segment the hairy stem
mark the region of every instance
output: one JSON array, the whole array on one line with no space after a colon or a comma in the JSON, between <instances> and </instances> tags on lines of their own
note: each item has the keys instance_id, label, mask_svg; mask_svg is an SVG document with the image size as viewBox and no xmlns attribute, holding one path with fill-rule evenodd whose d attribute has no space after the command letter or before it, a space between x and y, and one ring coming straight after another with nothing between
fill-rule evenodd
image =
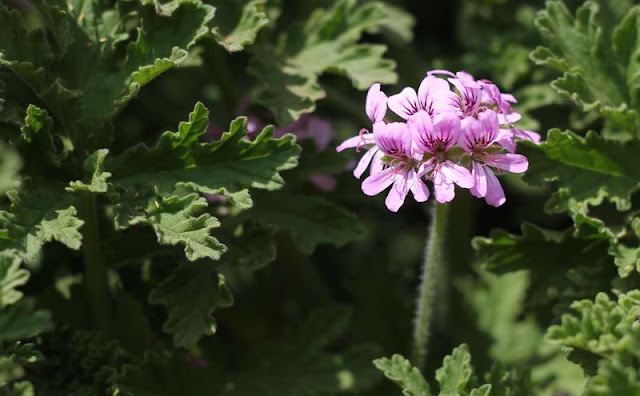
<instances>
[{"instance_id":1,"label":"hairy stem","mask_svg":"<svg viewBox=\"0 0 640 396\"><path fill-rule=\"evenodd\" d=\"M433 315L435 298L438 288L438 280L441 278L440 273L444 265L443 260L444 241L447 219L448 206L445 204L434 203L432 214L432 221L425 249L425 257L422 272L421 282L419 286L418 293L414 327L413 342L413 364L422 371L427 354L431 320Z\"/></svg>"},{"instance_id":2,"label":"hairy stem","mask_svg":"<svg viewBox=\"0 0 640 396\"><path fill-rule=\"evenodd\" d=\"M93 310L95 314L97 327L105 333L110 334L112 329L112 309L103 252L101 253L97 211L96 208L96 198L94 194L89 192L85 192L79 197L78 206L79 214L85 223L82 228L83 240L83 252L85 267L85 283L87 287Z\"/></svg>"}]
</instances>

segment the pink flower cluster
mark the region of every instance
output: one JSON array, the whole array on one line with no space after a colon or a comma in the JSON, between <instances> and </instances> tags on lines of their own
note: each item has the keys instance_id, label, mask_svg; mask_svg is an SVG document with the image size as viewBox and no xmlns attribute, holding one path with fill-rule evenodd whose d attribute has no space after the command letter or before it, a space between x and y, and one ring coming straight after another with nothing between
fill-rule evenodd
<instances>
[{"instance_id":1,"label":"pink flower cluster","mask_svg":"<svg viewBox=\"0 0 640 396\"><path fill-rule=\"evenodd\" d=\"M470 190L471 194L479 198L484 198L488 204L496 207L502 205L506 199L503 189L495 174L505 172L520 173L527 171L528 161L523 155L514 154L517 138L539 143L540 137L537 133L516 128L514 124L522 117L510 107L516 100L512 95L501 93L496 85L486 80L475 80L470 74L463 72L453 73L441 70L428 72L417 91L407 86L398 94L389 97L380 90L380 84L375 84L369 89L366 102L366 113L373 124L372 133L363 128L359 135L346 140L336 148L338 152L347 148L368 149L353 172L357 179L369 168L369 176L364 179L361 190L372 197L391 187L385 202L388 209L394 212L398 211L410 191L417 202L427 201L431 193L424 180L432 183L436 201L443 203L453 200L455 196L455 185ZM388 109L404 120L403 122L385 122ZM444 75L446 79L437 76Z\"/></svg>"}]
</instances>

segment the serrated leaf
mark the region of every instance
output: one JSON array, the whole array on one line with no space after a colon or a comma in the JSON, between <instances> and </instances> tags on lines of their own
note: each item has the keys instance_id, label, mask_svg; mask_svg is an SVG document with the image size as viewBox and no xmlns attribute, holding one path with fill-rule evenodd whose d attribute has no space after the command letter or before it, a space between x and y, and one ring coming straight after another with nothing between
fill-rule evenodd
<instances>
[{"instance_id":1,"label":"serrated leaf","mask_svg":"<svg viewBox=\"0 0 640 396\"><path fill-rule=\"evenodd\" d=\"M50 312L43 310L36 310L34 298L26 297L0 311L0 342L7 341L14 341L35 336L41 333L52 329L53 325Z\"/></svg>"},{"instance_id":2,"label":"serrated leaf","mask_svg":"<svg viewBox=\"0 0 640 396\"><path fill-rule=\"evenodd\" d=\"M357 238L362 234L363 230L356 217L344 209L320 197L303 195L284 191L255 194L255 207L241 215L256 221L284 229L290 230L297 245L301 251L310 254L319 243L331 243L337 246L341 246L348 242Z\"/></svg>"},{"instance_id":3,"label":"serrated leaf","mask_svg":"<svg viewBox=\"0 0 640 396\"><path fill-rule=\"evenodd\" d=\"M640 141L620 142L607 140L590 131L584 138L569 131L562 132L556 128L549 131L547 141L537 146L525 144L518 150L528 157L530 166L525 176L525 181L538 185L548 182L556 182L558 189L546 205L546 210L554 213L567 211L571 214L587 214L589 207L600 205L605 199L616 204L617 210L627 210L630 206L630 194L637 190L640 179L640 173L635 163L636 154L640 149Z\"/></svg>"},{"instance_id":4,"label":"serrated leaf","mask_svg":"<svg viewBox=\"0 0 640 396\"><path fill-rule=\"evenodd\" d=\"M222 34L216 29L213 30L213 34L218 43L224 47L228 52L235 52L243 50L246 46L250 45L254 42L259 31L269 23L265 10L265 0L253 0L246 4L243 8L241 16L239 21L232 31L227 34Z\"/></svg>"},{"instance_id":5,"label":"serrated leaf","mask_svg":"<svg viewBox=\"0 0 640 396\"><path fill-rule=\"evenodd\" d=\"M237 226L230 230L224 223L221 231L220 240L228 249L222 259L223 263L228 264L229 269L237 269L240 265L241 269L256 270L264 266L276 258L275 231L274 227L265 227L252 222L248 222Z\"/></svg>"},{"instance_id":6,"label":"serrated leaf","mask_svg":"<svg viewBox=\"0 0 640 396\"><path fill-rule=\"evenodd\" d=\"M588 1L576 11L575 19L561 1L549 1L545 10L539 13L536 24L548 47L539 47L530 55L536 63L550 66L564 73L562 77L553 82L553 87L559 92L571 98L586 111L597 110L616 125L625 129L634 129L638 122L637 108L639 96L639 70L638 55L640 36L639 7L630 7L630 3L613 5L606 1Z\"/></svg>"},{"instance_id":7,"label":"serrated leaf","mask_svg":"<svg viewBox=\"0 0 640 396\"><path fill-rule=\"evenodd\" d=\"M561 232L542 229L527 223L522 223L522 236L513 235L500 230L491 231L490 238L477 237L472 242L479 256L480 263L488 270L497 274L503 274L527 269L530 277L530 284L525 301L525 306L537 306L550 303L561 304L579 298L591 297L603 288L608 289L613 275L600 271L601 266L612 270L611 259L608 254L608 236L600 234L594 230L589 233L584 229L584 239L574 236L575 230L571 228Z\"/></svg>"},{"instance_id":8,"label":"serrated leaf","mask_svg":"<svg viewBox=\"0 0 640 396\"><path fill-rule=\"evenodd\" d=\"M216 261L227 248L211 235L211 231L220 225L219 221L214 217L204 212L207 207L206 199L195 193L164 196L155 195L149 196L143 195L138 199L128 199L126 195L116 210L116 228L123 229L137 225L148 225L152 227L160 244L169 245L183 245L186 257L192 262L205 257Z\"/></svg>"},{"instance_id":9,"label":"serrated leaf","mask_svg":"<svg viewBox=\"0 0 640 396\"><path fill-rule=\"evenodd\" d=\"M9 190L17 187L20 182L19 176L19 172L22 167L22 160L14 148L0 141L0 195L4 195Z\"/></svg>"},{"instance_id":10,"label":"serrated leaf","mask_svg":"<svg viewBox=\"0 0 640 396\"><path fill-rule=\"evenodd\" d=\"M495 276L484 271L479 271L479 278L469 278L459 283L460 292L464 295L467 302L473 309L473 314L479 327L494 340L488 352L493 360L511 364L527 361L535 356L543 335L534 318L530 316L521 319L524 306L525 298L529 284L529 276L525 271L521 271ZM491 265L490 261L484 264Z\"/></svg>"},{"instance_id":11,"label":"serrated leaf","mask_svg":"<svg viewBox=\"0 0 640 396\"><path fill-rule=\"evenodd\" d=\"M86 183L80 180L70 182L67 191L80 192L104 193L107 192L108 186L107 182L111 175L111 173L104 171L105 164L105 160L109 152L107 149L100 149L89 156L85 161L83 166L87 181Z\"/></svg>"},{"instance_id":12,"label":"serrated leaf","mask_svg":"<svg viewBox=\"0 0 640 396\"><path fill-rule=\"evenodd\" d=\"M572 349L577 362L588 372L594 371L593 364L599 360L610 356L621 346L626 342L625 336L634 326L640 312L640 291L634 290L626 294L619 295L617 302L612 300L604 293L599 293L594 300L582 300L574 302L571 306L575 313L562 315L561 324L551 326L547 332L546 339L555 344L564 346Z\"/></svg>"},{"instance_id":13,"label":"serrated leaf","mask_svg":"<svg viewBox=\"0 0 640 396\"><path fill-rule=\"evenodd\" d=\"M15 289L25 284L28 280L30 275L28 271L20 268L21 262L19 257L8 252L0 253L0 311L10 305L15 303L22 298L23 293Z\"/></svg>"},{"instance_id":14,"label":"serrated leaf","mask_svg":"<svg viewBox=\"0 0 640 396\"><path fill-rule=\"evenodd\" d=\"M327 396L342 393L359 393L371 387L380 377L378 372L370 363L379 351L375 346L360 344L340 352L329 352L328 349L347 329L350 319L350 310L344 307L329 307L312 312L294 333L248 356L242 371L231 374L229 380L235 384L234 389L230 389L222 384L219 395L231 395L236 394L274 396L285 395L296 396L317 395Z\"/></svg>"},{"instance_id":15,"label":"serrated leaf","mask_svg":"<svg viewBox=\"0 0 640 396\"><path fill-rule=\"evenodd\" d=\"M64 190L63 185L51 184L46 184L42 182L20 192L12 191L8 193L11 203L11 212L0 211L0 225L6 229L6 236L0 239L0 250L14 250L27 262L32 261L39 253L44 244L55 240L74 250L78 250L82 242L82 236L78 229L85 223L77 217L77 209L71 205L74 201L72 195Z\"/></svg>"},{"instance_id":16,"label":"serrated leaf","mask_svg":"<svg viewBox=\"0 0 640 396\"><path fill-rule=\"evenodd\" d=\"M373 362L376 367L383 372L386 377L394 382L401 388L404 395L409 396L431 396L431 392L428 384L418 369L412 366L408 360L402 356L396 354L389 359L387 358L377 359Z\"/></svg>"},{"instance_id":17,"label":"serrated leaf","mask_svg":"<svg viewBox=\"0 0 640 396\"><path fill-rule=\"evenodd\" d=\"M128 101L136 95L140 88L165 71L176 66L187 58L188 52L198 40L210 32L209 24L213 17L214 8L197 0L181 0L169 18L157 14L152 6L139 7L140 24L135 42L130 42L127 47L125 60L117 59L116 45L129 37L121 18L119 5L113 8L102 2L67 2L59 0L50 1L36 0L35 4L45 19L47 28L58 41L62 50L56 71L44 69L45 61L51 63L51 56L41 59L26 53L5 50L0 61L31 86L67 132L80 141L79 146L96 149L110 140L109 123ZM23 22L19 16L6 12L0 14L0 20L11 23L10 30L24 31ZM35 29L34 40L44 41L42 29ZM11 40L11 35L2 35L0 40ZM5 48L4 41L0 41L0 47Z\"/></svg>"},{"instance_id":18,"label":"serrated leaf","mask_svg":"<svg viewBox=\"0 0 640 396\"><path fill-rule=\"evenodd\" d=\"M208 194L220 194L221 188L233 193L248 187L272 190L280 188L285 183L278 171L289 169L296 165L299 149L292 134L279 139L273 139L273 127L267 127L251 142L243 139L247 132L247 122L245 118L238 118L231 123L229 132L224 133L220 141L209 143L199 143L198 138L205 133L208 121L208 110L199 102L190 115L190 120L180 124L178 132L165 132L154 147L139 145L107 160L107 169L113 174L112 181L128 188L151 185L163 192L172 191L177 187L185 187Z\"/></svg>"},{"instance_id":19,"label":"serrated leaf","mask_svg":"<svg viewBox=\"0 0 640 396\"><path fill-rule=\"evenodd\" d=\"M233 304L233 298L224 281L224 277L217 273L210 262L199 262L195 263L185 263L172 274L169 278L152 290L149 296L149 301L153 304L165 304L169 316L163 327L164 331L173 335L174 346L189 348L193 347L202 336L213 334L216 329L216 323L211 315L216 309L228 307Z\"/></svg>"},{"instance_id":20,"label":"serrated leaf","mask_svg":"<svg viewBox=\"0 0 640 396\"><path fill-rule=\"evenodd\" d=\"M277 48L261 47L256 49L249 71L260 80L262 85L256 93L256 99L272 111L280 124L288 124L294 121L302 114L312 112L315 107L315 102L326 95L318 83L318 78L324 73L338 73L351 79L356 88L365 89L374 83L395 83L397 77L394 71L395 62L381 58L387 47L379 45L357 44L364 32L376 32L390 24L386 11L386 6L378 2L373 2L359 5L353 0L339 0L328 10L317 10L311 14L305 24L300 24L288 34L281 37L281 45Z\"/></svg>"},{"instance_id":21,"label":"serrated leaf","mask_svg":"<svg viewBox=\"0 0 640 396\"><path fill-rule=\"evenodd\" d=\"M465 390L473 372L470 362L471 358L468 348L464 343L453 350L452 353L444 358L442 367L436 371L436 378L440 386L440 396L457 396Z\"/></svg>"},{"instance_id":22,"label":"serrated leaf","mask_svg":"<svg viewBox=\"0 0 640 396\"><path fill-rule=\"evenodd\" d=\"M24 367L42 360L42 355L35 349L33 344L16 342L16 343L7 345L0 349L0 386L6 391L8 395L22 396L33 395L33 391L30 383L23 381L16 381L23 377L25 373Z\"/></svg>"}]
</instances>

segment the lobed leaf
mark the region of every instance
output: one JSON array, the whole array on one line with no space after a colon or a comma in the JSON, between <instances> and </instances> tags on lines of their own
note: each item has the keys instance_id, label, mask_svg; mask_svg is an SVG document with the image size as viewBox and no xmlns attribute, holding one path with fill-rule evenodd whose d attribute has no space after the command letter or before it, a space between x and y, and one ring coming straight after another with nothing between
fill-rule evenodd
<instances>
[{"instance_id":1,"label":"lobed leaf","mask_svg":"<svg viewBox=\"0 0 640 396\"><path fill-rule=\"evenodd\" d=\"M571 214L587 214L589 206L598 206L606 199L616 204L617 210L627 210L630 206L630 194L637 190L640 179L640 173L635 165L635 155L640 149L640 143L635 140L624 142L607 140L590 131L584 138L569 131L562 132L556 128L549 131L547 141L539 145L526 144L519 150L530 159L530 167L525 176L525 181L538 185L548 182L555 182L558 188L546 205L546 210L554 213L567 211Z\"/></svg>"},{"instance_id":2,"label":"lobed leaf","mask_svg":"<svg viewBox=\"0 0 640 396\"><path fill-rule=\"evenodd\" d=\"M199 262L195 263L185 263L168 278L149 293L149 301L154 304L165 304L169 316L163 327L164 331L173 335L173 342L177 347L192 348L202 336L213 334L216 329L216 322L211 316L214 310L231 306L233 302L233 298L226 286L222 275L218 274L210 263Z\"/></svg>"},{"instance_id":3,"label":"lobed leaf","mask_svg":"<svg viewBox=\"0 0 640 396\"><path fill-rule=\"evenodd\" d=\"M640 37L639 7L631 7L630 3L613 5L606 1L588 1L576 11L575 19L571 14L566 5L559 1L549 1L545 10L540 12L536 20L536 25L548 47L539 47L530 55L536 63L550 66L564 73L562 77L554 81L552 85L557 91L571 98L585 111L596 110L617 126L632 131L639 123L637 110L640 97L640 70L638 61Z\"/></svg>"},{"instance_id":4,"label":"lobed leaf","mask_svg":"<svg viewBox=\"0 0 640 396\"><path fill-rule=\"evenodd\" d=\"M123 229L137 225L148 225L152 227L160 244L169 245L183 245L186 257L191 261L206 258L217 260L226 251L226 247L215 238L210 235L213 229L219 227L220 223L216 218L205 212L207 205L206 199L195 193L184 194L161 196L155 195L149 196L142 194L139 199L130 200L125 197L116 210L116 228Z\"/></svg>"},{"instance_id":5,"label":"lobed leaf","mask_svg":"<svg viewBox=\"0 0 640 396\"><path fill-rule=\"evenodd\" d=\"M290 169L296 165L299 149L292 135L287 135L280 139L273 139L273 127L267 127L252 142L243 139L247 132L247 122L245 118L238 118L231 123L229 132L224 133L220 141L209 143L199 143L198 138L206 132L208 121L208 110L199 102L190 115L189 122L180 123L178 132L165 132L154 147L139 145L107 160L106 168L113 174L111 181L127 188L137 188L141 186L152 186L162 192L172 191L177 187L186 187L199 192L211 194L220 194L221 189L231 192L237 192L248 187L272 190L280 188L285 183L278 171Z\"/></svg>"},{"instance_id":6,"label":"lobed leaf","mask_svg":"<svg viewBox=\"0 0 640 396\"><path fill-rule=\"evenodd\" d=\"M217 42L230 52L236 52L244 49L255 41L259 31L269 23L265 10L265 6L266 0L254 0L244 5L240 19L238 23L230 33L226 34L221 34L215 27L212 32Z\"/></svg>"},{"instance_id":7,"label":"lobed leaf","mask_svg":"<svg viewBox=\"0 0 640 396\"><path fill-rule=\"evenodd\" d=\"M83 166L87 181L86 183L79 180L70 182L69 187L65 190L75 192L80 192L105 193L108 189L108 184L107 182L111 175L111 173L104 171L105 164L105 160L109 152L107 149L100 149L89 156L85 161Z\"/></svg>"},{"instance_id":8,"label":"lobed leaf","mask_svg":"<svg viewBox=\"0 0 640 396\"><path fill-rule=\"evenodd\" d=\"M327 10L317 10L310 15L306 23L300 24L287 35L281 35L281 45L275 49L263 46L256 49L250 67L250 72L260 80L262 85L255 94L256 99L271 110L280 124L289 124L303 114L314 111L316 101L324 97L325 93L318 83L318 78L324 73L336 73L348 77L357 89L366 89L373 83L395 83L397 77L394 71L395 62L381 58L387 47L381 45L357 44L364 32L376 32L383 28L397 25L389 19L392 15L405 14L393 8L394 13L387 13L387 6L380 2L371 2L358 6L354 0L340 0ZM406 31L400 29L400 35L406 36ZM403 20L412 20L409 16Z\"/></svg>"},{"instance_id":9,"label":"lobed leaf","mask_svg":"<svg viewBox=\"0 0 640 396\"><path fill-rule=\"evenodd\" d=\"M0 311L10 305L15 303L22 298L23 294L21 291L16 290L16 288L25 284L28 280L30 275L28 271L20 268L21 262L20 258L7 252L0 254Z\"/></svg>"},{"instance_id":10,"label":"lobed leaf","mask_svg":"<svg viewBox=\"0 0 640 396\"><path fill-rule=\"evenodd\" d=\"M346 242L356 239L362 234L363 230L356 217L342 208L320 197L302 195L286 191L255 194L256 203L254 207L246 212L241 216L253 219L258 222L284 229L290 230L297 245L301 251L310 254L319 243L331 243L337 246L343 246Z\"/></svg>"},{"instance_id":11,"label":"lobed leaf","mask_svg":"<svg viewBox=\"0 0 640 396\"><path fill-rule=\"evenodd\" d=\"M33 261L38 255L43 245L48 242L55 240L74 250L78 250L82 242L82 236L79 230L83 223L77 216L77 211L73 204L73 196L64 190L63 186L52 183L37 182L29 188L19 192L14 190L8 193L11 204L11 211L0 211L0 224L5 230L5 234L0 237L0 250L14 250L27 262Z\"/></svg>"},{"instance_id":12,"label":"lobed leaf","mask_svg":"<svg viewBox=\"0 0 640 396\"><path fill-rule=\"evenodd\" d=\"M402 356L395 354L390 359L386 358L377 359L373 362L376 367L383 372L386 377L394 382L401 388L404 395L409 396L428 396L432 395L428 384L417 368L412 366L408 360Z\"/></svg>"}]
</instances>

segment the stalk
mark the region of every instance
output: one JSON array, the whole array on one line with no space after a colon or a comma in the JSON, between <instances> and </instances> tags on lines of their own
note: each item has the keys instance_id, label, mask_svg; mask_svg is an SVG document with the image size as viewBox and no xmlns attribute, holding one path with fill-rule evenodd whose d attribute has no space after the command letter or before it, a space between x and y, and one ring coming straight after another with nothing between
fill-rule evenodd
<instances>
[{"instance_id":1,"label":"stalk","mask_svg":"<svg viewBox=\"0 0 640 396\"><path fill-rule=\"evenodd\" d=\"M423 369L428 350L428 341L430 332L431 322L433 316L435 297L438 291L438 283L445 263L443 257L444 243L447 219L448 205L444 204L434 203L432 211L432 221L425 249L425 258L422 271L421 282L419 286L418 293L413 336L413 364L421 370Z\"/></svg>"},{"instance_id":2,"label":"stalk","mask_svg":"<svg viewBox=\"0 0 640 396\"><path fill-rule=\"evenodd\" d=\"M78 199L78 206L80 217L85 222L82 228L83 240L83 252L85 267L85 280L93 310L95 314L97 327L106 334L110 334L112 329L112 309L104 257L100 248L100 241L98 221L96 206L96 198L94 194L89 192L83 192Z\"/></svg>"}]
</instances>

